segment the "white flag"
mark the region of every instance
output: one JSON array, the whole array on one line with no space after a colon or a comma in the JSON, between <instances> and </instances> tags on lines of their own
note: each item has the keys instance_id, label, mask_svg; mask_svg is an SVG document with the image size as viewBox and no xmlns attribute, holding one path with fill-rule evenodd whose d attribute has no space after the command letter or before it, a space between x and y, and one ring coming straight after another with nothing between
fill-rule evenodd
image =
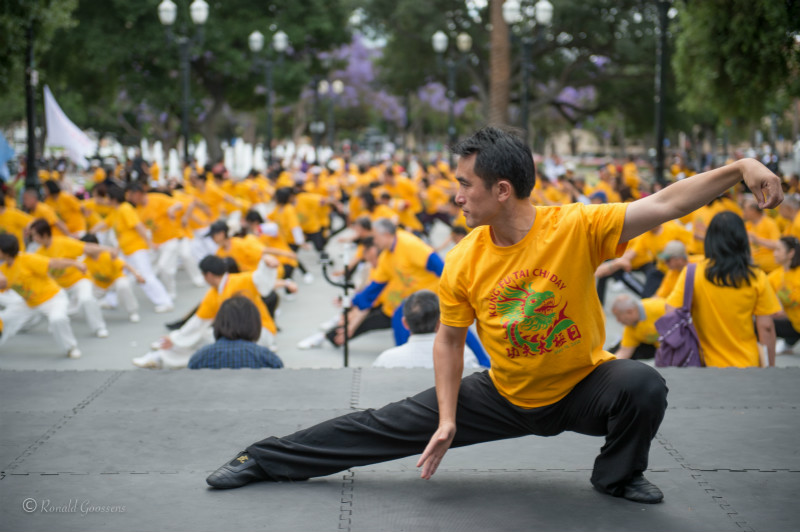
<instances>
[{"instance_id":1,"label":"white flag","mask_svg":"<svg viewBox=\"0 0 800 532\"><path fill-rule=\"evenodd\" d=\"M44 86L45 115L47 134L45 145L48 147L63 148L70 159L83 169L87 169L89 165L86 158L92 156L96 151L94 142L65 115L53 96L48 86Z\"/></svg>"}]
</instances>

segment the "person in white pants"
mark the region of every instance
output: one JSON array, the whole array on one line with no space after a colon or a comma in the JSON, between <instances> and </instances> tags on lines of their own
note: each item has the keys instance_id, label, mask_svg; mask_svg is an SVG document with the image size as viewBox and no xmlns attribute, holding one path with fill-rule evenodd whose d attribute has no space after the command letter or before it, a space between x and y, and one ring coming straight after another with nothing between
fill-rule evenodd
<instances>
[{"instance_id":1,"label":"person in white pants","mask_svg":"<svg viewBox=\"0 0 800 532\"><path fill-rule=\"evenodd\" d=\"M154 246L145 226L141 221L133 206L125 201L125 191L118 187L111 187L108 192L109 200L114 210L107 218L93 227L92 232L103 230L108 227L114 228L123 258L131 266L145 279L145 283L141 285L142 290L154 305L155 312L159 313L168 312L174 309L173 301L166 289L153 270L149 252Z\"/></svg>"},{"instance_id":2,"label":"person in white pants","mask_svg":"<svg viewBox=\"0 0 800 532\"><path fill-rule=\"evenodd\" d=\"M73 267L67 268L51 269L50 274L60 287L66 291L70 302L70 311L82 309L90 328L98 338L107 338L109 334L103 317L99 302L94 296L92 283L80 269ZM77 261L81 255L85 255L96 258L99 254L105 251L112 252L112 249L64 236L53 236L50 224L44 218L37 218L30 226L30 233L34 241L39 246L36 253L50 258L65 258Z\"/></svg>"},{"instance_id":3,"label":"person in white pants","mask_svg":"<svg viewBox=\"0 0 800 532\"><path fill-rule=\"evenodd\" d=\"M224 259L210 255L201 260L200 267L210 287L197 312L179 329L174 331L151 345L152 350L141 357L133 358L132 363L138 367L147 368L184 368L195 351L203 346L214 342L212 326L215 313L222 301L235 295L242 295L254 302L262 316L262 333L257 343L274 350L275 346L274 325L262 300L267 295L276 287L285 285L286 281L277 279L277 270L279 263L273 255L265 254L255 271L228 275ZM209 310L213 313L206 315L203 310Z\"/></svg>"},{"instance_id":4,"label":"person in white pants","mask_svg":"<svg viewBox=\"0 0 800 532\"><path fill-rule=\"evenodd\" d=\"M133 291L133 284L130 277L125 275L126 270L139 284L144 284L145 280L137 271L118 257L113 257L111 253L105 252L95 258L89 257L83 259L88 269L87 273L92 282L95 295L101 300L105 295L107 302L113 294L114 308L118 302L128 314L131 322L137 323L141 320L138 312L139 306L138 301ZM80 240L87 242L97 244L97 236L88 233Z\"/></svg>"},{"instance_id":5,"label":"person in white pants","mask_svg":"<svg viewBox=\"0 0 800 532\"><path fill-rule=\"evenodd\" d=\"M85 272L86 266L72 259L62 258L50 258L35 254L19 252L19 242L16 236L6 233L0 233L0 290L11 289L21 296L23 302L13 302L0 312L0 319L3 323L3 333L0 337L0 346L25 327L43 317L48 320L49 330L53 335L60 350L72 358L79 358L81 354L72 330L68 314L68 296L48 274L50 269L74 267Z\"/></svg>"}]
</instances>

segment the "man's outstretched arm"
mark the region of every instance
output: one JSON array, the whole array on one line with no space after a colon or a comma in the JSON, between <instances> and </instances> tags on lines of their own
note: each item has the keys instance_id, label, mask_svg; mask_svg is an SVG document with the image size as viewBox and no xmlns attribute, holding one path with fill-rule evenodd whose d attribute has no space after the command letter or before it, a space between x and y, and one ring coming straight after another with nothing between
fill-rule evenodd
<instances>
[{"instance_id":1,"label":"man's outstretched arm","mask_svg":"<svg viewBox=\"0 0 800 532\"><path fill-rule=\"evenodd\" d=\"M416 467L423 467L421 477L428 480L436 471L443 457L449 448L454 438L456 430L456 410L463 369L463 356L467 331L466 327L453 327L440 324L435 340L433 353L435 374L435 382L439 411L439 426L426 447L418 462Z\"/></svg>"},{"instance_id":2,"label":"man's outstretched arm","mask_svg":"<svg viewBox=\"0 0 800 532\"><path fill-rule=\"evenodd\" d=\"M715 198L731 187L743 180L755 196L760 208L772 208L778 205L783 199L780 179L762 164L754 159L742 159L731 164L693 176L675 183L654 194L633 202L627 207L623 229L619 241L626 242L661 223L687 215Z\"/></svg>"}]
</instances>

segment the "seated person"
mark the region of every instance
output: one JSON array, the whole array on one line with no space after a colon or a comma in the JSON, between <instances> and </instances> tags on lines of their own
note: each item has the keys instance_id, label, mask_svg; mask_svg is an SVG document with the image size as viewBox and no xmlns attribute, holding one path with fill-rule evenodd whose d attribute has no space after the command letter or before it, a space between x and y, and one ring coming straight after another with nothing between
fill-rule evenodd
<instances>
[{"instance_id":1,"label":"seated person","mask_svg":"<svg viewBox=\"0 0 800 532\"><path fill-rule=\"evenodd\" d=\"M439 325L439 305L438 296L430 290L420 290L410 295L405 301L403 308L402 324L409 330L410 334L408 341L404 344L386 350L379 355L373 363L373 367L396 368L411 368L416 367L433 368L433 344ZM480 367L477 359L471 351L464 349L464 368L476 368Z\"/></svg>"},{"instance_id":2,"label":"seated person","mask_svg":"<svg viewBox=\"0 0 800 532\"><path fill-rule=\"evenodd\" d=\"M655 321L665 314L665 300L660 298L647 298L640 300L626 294L620 294L615 300L612 307L612 311L618 321L625 326L621 343L608 350L619 358L630 358L638 360L654 358L658 342L659 335L655 327Z\"/></svg>"},{"instance_id":3,"label":"seated person","mask_svg":"<svg viewBox=\"0 0 800 532\"><path fill-rule=\"evenodd\" d=\"M249 368L282 368L283 364L280 358L267 348L256 343L261 333L261 317L257 308L250 300L243 296L234 296L222 303L213 323L213 334L216 341L199 349L191 358L188 364L188 369L200 369L204 368L215 369L228 368L232 369Z\"/></svg>"}]
</instances>

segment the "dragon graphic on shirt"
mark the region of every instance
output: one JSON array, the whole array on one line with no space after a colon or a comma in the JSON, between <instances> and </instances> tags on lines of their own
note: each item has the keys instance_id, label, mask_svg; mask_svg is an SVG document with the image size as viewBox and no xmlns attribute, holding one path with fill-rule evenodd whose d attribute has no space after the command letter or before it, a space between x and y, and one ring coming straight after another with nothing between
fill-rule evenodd
<instances>
[{"instance_id":1,"label":"dragon graphic on shirt","mask_svg":"<svg viewBox=\"0 0 800 532\"><path fill-rule=\"evenodd\" d=\"M551 351L555 343L560 338L559 334L575 324L565 314L566 304L559 310L553 291L536 292L531 287L532 283L523 283L518 286L506 286L497 299L497 313L501 316L502 324L506 330L506 336L513 346L520 349L526 354L538 354Z\"/></svg>"}]
</instances>

